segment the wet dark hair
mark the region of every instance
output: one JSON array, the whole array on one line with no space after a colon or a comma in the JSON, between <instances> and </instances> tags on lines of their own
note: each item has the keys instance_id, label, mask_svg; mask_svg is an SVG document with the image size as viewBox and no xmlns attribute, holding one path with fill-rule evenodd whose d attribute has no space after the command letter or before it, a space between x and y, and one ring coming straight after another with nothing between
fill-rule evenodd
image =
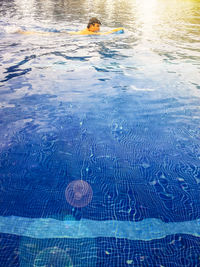
<instances>
[{"instance_id":1,"label":"wet dark hair","mask_svg":"<svg viewBox=\"0 0 200 267\"><path fill-rule=\"evenodd\" d=\"M94 25L95 23L101 25L101 22L96 18L94 17L90 19L88 23L87 28L89 29L91 25Z\"/></svg>"}]
</instances>

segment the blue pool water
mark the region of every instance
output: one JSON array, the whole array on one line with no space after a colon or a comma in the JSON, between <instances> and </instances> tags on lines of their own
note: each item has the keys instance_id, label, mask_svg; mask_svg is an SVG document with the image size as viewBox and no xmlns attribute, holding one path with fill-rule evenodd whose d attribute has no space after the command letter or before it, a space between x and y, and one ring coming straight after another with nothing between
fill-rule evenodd
<instances>
[{"instance_id":1,"label":"blue pool water","mask_svg":"<svg viewBox=\"0 0 200 267\"><path fill-rule=\"evenodd\" d=\"M200 266L200 64L200 2L193 0L154 0L62 1L16 0L8 1L0 0L0 195L0 267L14 266L25 267L35 266L76 267L175 266ZM59 32L65 30L74 31L83 29L92 15L98 17L102 23L102 31L120 27L126 28L123 34L100 36L77 36ZM25 35L17 33L18 29L37 32L35 34ZM38 34L37 31L49 33L49 35Z\"/></svg>"}]
</instances>

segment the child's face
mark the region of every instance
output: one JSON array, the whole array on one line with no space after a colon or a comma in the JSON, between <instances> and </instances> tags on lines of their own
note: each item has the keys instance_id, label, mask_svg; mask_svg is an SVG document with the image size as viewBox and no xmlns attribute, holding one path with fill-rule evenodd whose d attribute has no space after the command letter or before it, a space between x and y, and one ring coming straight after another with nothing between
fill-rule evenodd
<instances>
[{"instance_id":1,"label":"child's face","mask_svg":"<svg viewBox=\"0 0 200 267\"><path fill-rule=\"evenodd\" d=\"M91 25L90 26L89 30L93 32L99 32L100 30L100 24L96 23Z\"/></svg>"}]
</instances>

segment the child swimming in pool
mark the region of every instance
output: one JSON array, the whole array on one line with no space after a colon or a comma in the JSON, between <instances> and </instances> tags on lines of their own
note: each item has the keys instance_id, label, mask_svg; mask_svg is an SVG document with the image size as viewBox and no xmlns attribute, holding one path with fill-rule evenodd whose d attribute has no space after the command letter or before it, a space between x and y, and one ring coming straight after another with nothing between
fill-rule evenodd
<instances>
[{"instance_id":1,"label":"child swimming in pool","mask_svg":"<svg viewBox=\"0 0 200 267\"><path fill-rule=\"evenodd\" d=\"M100 33L100 28L101 22L96 18L94 17L90 19L88 23L87 28L83 30L75 32L68 32L71 34L89 35L92 34L100 34L99 31Z\"/></svg>"},{"instance_id":2,"label":"child swimming in pool","mask_svg":"<svg viewBox=\"0 0 200 267\"><path fill-rule=\"evenodd\" d=\"M74 32L68 32L64 31L60 32L55 32L58 33L66 33L76 35L105 35L113 33L123 33L124 31L124 29L122 27L114 29L110 31L101 33L100 31L100 27L101 23L97 18L94 17L89 20L89 21L86 29L80 31ZM48 35L53 33L51 32L38 32L28 31L18 30L17 33L25 34L29 35L30 34L37 34Z\"/></svg>"},{"instance_id":3,"label":"child swimming in pool","mask_svg":"<svg viewBox=\"0 0 200 267\"><path fill-rule=\"evenodd\" d=\"M75 32L69 32L70 34L87 35L104 35L112 33L121 31L122 34L124 30L125 29L121 28L113 29L113 30L106 32L102 33L100 32L100 28L101 22L96 18L94 17L90 19L88 23L87 28L81 31Z\"/></svg>"}]
</instances>

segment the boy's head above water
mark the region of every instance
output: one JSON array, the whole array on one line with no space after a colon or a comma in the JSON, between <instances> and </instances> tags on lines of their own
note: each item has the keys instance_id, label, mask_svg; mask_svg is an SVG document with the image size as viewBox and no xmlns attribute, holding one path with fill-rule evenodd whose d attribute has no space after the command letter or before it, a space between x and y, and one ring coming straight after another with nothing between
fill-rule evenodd
<instances>
[{"instance_id":1,"label":"boy's head above water","mask_svg":"<svg viewBox=\"0 0 200 267\"><path fill-rule=\"evenodd\" d=\"M98 32L100 31L100 27L101 23L97 18L94 17L90 19L87 26L88 31L94 32Z\"/></svg>"}]
</instances>

